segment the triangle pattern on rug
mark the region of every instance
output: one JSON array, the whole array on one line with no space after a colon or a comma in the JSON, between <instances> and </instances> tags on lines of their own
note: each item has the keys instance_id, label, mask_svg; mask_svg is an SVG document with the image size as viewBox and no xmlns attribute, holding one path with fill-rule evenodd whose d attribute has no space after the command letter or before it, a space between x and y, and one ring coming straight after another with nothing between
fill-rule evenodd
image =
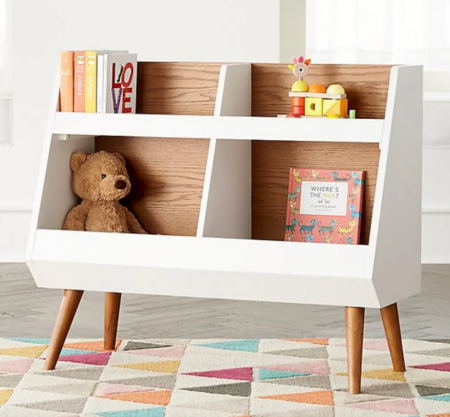
<instances>
[{"instance_id":1,"label":"triangle pattern on rug","mask_svg":"<svg viewBox=\"0 0 450 417\"><path fill-rule=\"evenodd\" d=\"M89 398L78 398L71 400L67 399L65 400L49 401L30 403L24 404L20 404L20 408L21 407L32 409L59 412L67 412L68 409L73 413L81 413L88 399Z\"/></svg>"},{"instance_id":2,"label":"triangle pattern on rug","mask_svg":"<svg viewBox=\"0 0 450 417\"><path fill-rule=\"evenodd\" d=\"M328 353L326 347L321 347L319 348L304 348L296 349L282 350L266 352L264 353L267 354L285 356L300 357L304 358L317 359L328 359Z\"/></svg>"},{"instance_id":3,"label":"triangle pattern on rug","mask_svg":"<svg viewBox=\"0 0 450 417\"><path fill-rule=\"evenodd\" d=\"M131 385L151 388L172 389L175 387L176 379L176 375L167 374L169 375L154 376L152 377L121 379L103 381L112 384Z\"/></svg>"},{"instance_id":4,"label":"triangle pattern on rug","mask_svg":"<svg viewBox=\"0 0 450 417\"><path fill-rule=\"evenodd\" d=\"M300 393L290 394L276 395L260 397L258 398L300 403L313 404L317 405L332 406L334 405L333 395L332 391L317 391L315 392Z\"/></svg>"},{"instance_id":5,"label":"triangle pattern on rug","mask_svg":"<svg viewBox=\"0 0 450 417\"><path fill-rule=\"evenodd\" d=\"M47 345L41 345L39 346L34 346L17 348L1 349L0 351L0 355L9 356L25 357L32 358L38 358L44 351L47 347Z\"/></svg>"},{"instance_id":6,"label":"triangle pattern on rug","mask_svg":"<svg viewBox=\"0 0 450 417\"><path fill-rule=\"evenodd\" d=\"M44 371L40 374L46 375L50 375L64 378L73 379L86 380L90 380L97 381L100 377L103 372L103 368L99 367L91 367L87 368L65 369L57 369L53 371Z\"/></svg>"},{"instance_id":7,"label":"triangle pattern on rug","mask_svg":"<svg viewBox=\"0 0 450 417\"><path fill-rule=\"evenodd\" d=\"M162 391L152 391L134 392L114 394L103 396L101 398L131 402L147 404L152 404L156 405L167 406L171 398L172 390L164 390Z\"/></svg>"},{"instance_id":8,"label":"triangle pattern on rug","mask_svg":"<svg viewBox=\"0 0 450 417\"><path fill-rule=\"evenodd\" d=\"M204 377L224 379L238 380L247 381L253 381L253 369L249 367L244 368L226 369L219 370L196 372L185 373L184 375L188 375L200 377Z\"/></svg>"},{"instance_id":9,"label":"triangle pattern on rug","mask_svg":"<svg viewBox=\"0 0 450 417\"><path fill-rule=\"evenodd\" d=\"M16 341L26 343L40 345L47 345L50 343L50 339L40 338L22 338L16 337L18 338L8 338L8 340Z\"/></svg>"},{"instance_id":10,"label":"triangle pattern on rug","mask_svg":"<svg viewBox=\"0 0 450 417\"><path fill-rule=\"evenodd\" d=\"M385 412L396 413L406 415L418 415L419 413L416 407L413 399L395 399L393 400L384 400L372 402L362 403L358 403L348 404L347 407L354 408L362 409L381 412Z\"/></svg>"},{"instance_id":11,"label":"triangle pattern on rug","mask_svg":"<svg viewBox=\"0 0 450 417\"><path fill-rule=\"evenodd\" d=\"M268 380L262 382L269 384L273 384L287 386L299 386L309 388L314 388L319 389L330 390L331 388L330 378L326 375L306 375L308 376L298 377L286 378L278 380Z\"/></svg>"},{"instance_id":12,"label":"triangle pattern on rug","mask_svg":"<svg viewBox=\"0 0 450 417\"><path fill-rule=\"evenodd\" d=\"M145 409L122 411L102 412L93 414L96 416L103 417L165 417L165 407L156 407L154 408Z\"/></svg>"},{"instance_id":13,"label":"triangle pattern on rug","mask_svg":"<svg viewBox=\"0 0 450 417\"><path fill-rule=\"evenodd\" d=\"M66 348L70 348L90 351L101 352L105 352L103 339L98 341L90 341L82 342L68 343L64 344L65 349ZM115 348L118 349L122 341L121 339L117 339Z\"/></svg>"},{"instance_id":14,"label":"triangle pattern on rug","mask_svg":"<svg viewBox=\"0 0 450 417\"><path fill-rule=\"evenodd\" d=\"M259 380L272 380L285 378L298 377L303 377L311 375L312 374L306 373L302 373L289 371L285 371L270 369L259 369L258 372Z\"/></svg>"},{"instance_id":15,"label":"triangle pattern on rug","mask_svg":"<svg viewBox=\"0 0 450 417\"><path fill-rule=\"evenodd\" d=\"M428 400L439 401L450 402L450 394L445 394L443 395L439 395L427 396L421 397L424 399Z\"/></svg>"},{"instance_id":16,"label":"triangle pattern on rug","mask_svg":"<svg viewBox=\"0 0 450 417\"><path fill-rule=\"evenodd\" d=\"M424 385L417 385L415 386L417 390L417 391L421 397L426 397L439 395L446 394L450 394L450 388L432 386Z\"/></svg>"},{"instance_id":17,"label":"triangle pattern on rug","mask_svg":"<svg viewBox=\"0 0 450 417\"><path fill-rule=\"evenodd\" d=\"M270 369L284 371L290 371L304 373L316 374L329 375L330 373L329 365L327 360L316 360L318 361L301 362L273 365L269 366L265 366L266 369Z\"/></svg>"},{"instance_id":18,"label":"triangle pattern on rug","mask_svg":"<svg viewBox=\"0 0 450 417\"><path fill-rule=\"evenodd\" d=\"M156 389L152 389L148 387L139 386L135 385L130 385L110 383L100 383L97 387L94 396L101 397L114 394L120 394L132 392L143 392L156 391Z\"/></svg>"},{"instance_id":19,"label":"triangle pattern on rug","mask_svg":"<svg viewBox=\"0 0 450 417\"><path fill-rule=\"evenodd\" d=\"M0 361L0 372L7 373L26 373L30 368L33 363L33 359L17 359L19 360L4 361Z\"/></svg>"},{"instance_id":20,"label":"triangle pattern on rug","mask_svg":"<svg viewBox=\"0 0 450 417\"><path fill-rule=\"evenodd\" d=\"M137 355L142 355L162 357L170 358L175 359L180 359L183 357L186 347L187 346L169 346L165 347L153 348L146 349L130 350L126 353Z\"/></svg>"},{"instance_id":21,"label":"triangle pattern on rug","mask_svg":"<svg viewBox=\"0 0 450 417\"><path fill-rule=\"evenodd\" d=\"M89 365L105 366L108 362L112 352L105 352L99 353L94 353L74 355L69 355L60 357L58 361L77 363Z\"/></svg>"},{"instance_id":22,"label":"triangle pattern on rug","mask_svg":"<svg viewBox=\"0 0 450 417\"><path fill-rule=\"evenodd\" d=\"M329 339L316 339L309 338L305 339L285 339L294 342L310 343L313 344L327 346L329 345Z\"/></svg>"},{"instance_id":23,"label":"triangle pattern on rug","mask_svg":"<svg viewBox=\"0 0 450 417\"><path fill-rule=\"evenodd\" d=\"M237 340L225 342L221 342L201 344L195 345L198 346L219 349L235 351L252 352L256 353L258 350L260 340L252 339L245 340Z\"/></svg>"},{"instance_id":24,"label":"triangle pattern on rug","mask_svg":"<svg viewBox=\"0 0 450 417\"><path fill-rule=\"evenodd\" d=\"M143 342L135 341L129 341L126 345L124 349L124 351L130 351L141 350L152 349L167 348L172 346L173 345L163 344L159 344Z\"/></svg>"},{"instance_id":25,"label":"triangle pattern on rug","mask_svg":"<svg viewBox=\"0 0 450 417\"><path fill-rule=\"evenodd\" d=\"M145 371L165 373L173 374L177 373L181 361L162 361L160 362L153 362L141 363L122 365L114 365L114 367L126 368L140 370Z\"/></svg>"},{"instance_id":26,"label":"triangle pattern on rug","mask_svg":"<svg viewBox=\"0 0 450 417\"><path fill-rule=\"evenodd\" d=\"M23 375L19 373L15 374L16 373L6 374L1 374L0 372L0 387L2 388L15 388L22 379L24 375Z\"/></svg>"},{"instance_id":27,"label":"triangle pattern on rug","mask_svg":"<svg viewBox=\"0 0 450 417\"><path fill-rule=\"evenodd\" d=\"M4 390L0 390L0 406L4 405L9 399L13 393L14 391L11 389L8 389Z\"/></svg>"},{"instance_id":28,"label":"triangle pattern on rug","mask_svg":"<svg viewBox=\"0 0 450 417\"><path fill-rule=\"evenodd\" d=\"M375 379L394 381L402 382L406 382L406 378L403 372L394 372L393 369L383 369L381 370L374 370L366 371L362 372L362 378ZM337 376L348 376L348 373L338 373Z\"/></svg>"},{"instance_id":29,"label":"triangle pattern on rug","mask_svg":"<svg viewBox=\"0 0 450 417\"><path fill-rule=\"evenodd\" d=\"M60 357L67 356L77 355L88 354L95 354L98 352L90 350L85 350L68 348L64 348L61 350Z\"/></svg>"},{"instance_id":30,"label":"triangle pattern on rug","mask_svg":"<svg viewBox=\"0 0 450 417\"><path fill-rule=\"evenodd\" d=\"M182 390L190 391L207 393L214 394L235 396L242 397L249 397L251 394L251 382L240 382L242 383L228 384L218 385L202 387L184 388Z\"/></svg>"},{"instance_id":31,"label":"triangle pattern on rug","mask_svg":"<svg viewBox=\"0 0 450 417\"><path fill-rule=\"evenodd\" d=\"M441 363L425 365L421 365L411 366L411 368L422 369L439 371L444 372L450 372L450 362L445 362L447 363Z\"/></svg>"}]
</instances>

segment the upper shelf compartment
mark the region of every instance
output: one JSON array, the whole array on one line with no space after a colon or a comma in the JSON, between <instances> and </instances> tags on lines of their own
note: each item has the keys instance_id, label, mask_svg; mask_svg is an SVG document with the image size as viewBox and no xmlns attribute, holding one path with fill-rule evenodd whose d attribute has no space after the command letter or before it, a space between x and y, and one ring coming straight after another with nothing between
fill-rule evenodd
<instances>
[{"instance_id":1,"label":"upper shelf compartment","mask_svg":"<svg viewBox=\"0 0 450 417\"><path fill-rule=\"evenodd\" d=\"M59 134L61 139L66 140L70 138L76 139L77 135L102 136L125 136L144 137L216 139L255 140L309 141L326 142L356 142L377 143L381 142L383 127L383 120L369 119L335 119L313 118L295 119L260 117L232 117L210 116L168 115L145 115L141 114L131 115L101 114L73 113L57 113L54 121L53 134Z\"/></svg>"}]
</instances>

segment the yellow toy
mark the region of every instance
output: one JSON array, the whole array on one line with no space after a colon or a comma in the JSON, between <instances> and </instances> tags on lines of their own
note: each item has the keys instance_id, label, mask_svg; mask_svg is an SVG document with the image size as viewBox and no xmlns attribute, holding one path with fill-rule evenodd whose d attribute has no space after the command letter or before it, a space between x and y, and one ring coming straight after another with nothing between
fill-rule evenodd
<instances>
[{"instance_id":1,"label":"yellow toy","mask_svg":"<svg viewBox=\"0 0 450 417\"><path fill-rule=\"evenodd\" d=\"M323 98L311 97L307 97L305 100L305 115L308 116L322 116L323 114L323 102L324 102Z\"/></svg>"},{"instance_id":2,"label":"yellow toy","mask_svg":"<svg viewBox=\"0 0 450 417\"><path fill-rule=\"evenodd\" d=\"M326 99L323 103L323 115L326 116L335 115L343 117L347 117L348 113L348 99Z\"/></svg>"},{"instance_id":3,"label":"yellow toy","mask_svg":"<svg viewBox=\"0 0 450 417\"><path fill-rule=\"evenodd\" d=\"M306 92L309 90L309 86L303 79L307 74L309 70L309 65L311 61L310 59L304 60L304 56L300 56L298 59L296 58L293 59L293 64L290 64L289 67L293 72L294 75L298 77L299 80L294 83L290 91L301 92Z\"/></svg>"}]
</instances>

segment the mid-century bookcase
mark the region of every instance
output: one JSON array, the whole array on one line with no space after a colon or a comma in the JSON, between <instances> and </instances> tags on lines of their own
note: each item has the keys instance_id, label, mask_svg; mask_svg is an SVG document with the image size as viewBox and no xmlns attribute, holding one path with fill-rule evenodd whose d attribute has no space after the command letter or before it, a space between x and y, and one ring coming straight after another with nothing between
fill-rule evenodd
<instances>
[{"instance_id":1,"label":"mid-century bookcase","mask_svg":"<svg viewBox=\"0 0 450 417\"><path fill-rule=\"evenodd\" d=\"M349 109L356 109L357 119L304 118L300 119L277 118L290 112L288 91L295 79L286 64L249 64L169 63L141 62L138 69L137 115L58 113L59 76L55 81L27 255L28 264L38 287L66 289L45 367L53 370L84 290L105 292L105 348L114 350L121 293L132 293L345 306L346 310L350 392L360 392L364 308L381 309L395 371L405 371L396 302L420 292L421 271L422 66L393 66L312 65L306 82L343 85L349 97ZM361 245L337 245L283 242L289 167L317 168L366 171ZM61 231L65 215L79 202L71 189L70 155L75 151L93 152L97 150L116 151L126 156L133 189L125 201L151 235L138 235Z\"/></svg>"}]
</instances>

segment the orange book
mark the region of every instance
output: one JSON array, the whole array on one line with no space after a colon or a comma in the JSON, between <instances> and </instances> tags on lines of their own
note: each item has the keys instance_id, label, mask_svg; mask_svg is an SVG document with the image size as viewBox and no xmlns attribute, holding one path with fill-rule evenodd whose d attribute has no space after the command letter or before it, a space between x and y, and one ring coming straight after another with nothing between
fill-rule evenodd
<instances>
[{"instance_id":1,"label":"orange book","mask_svg":"<svg viewBox=\"0 0 450 417\"><path fill-rule=\"evenodd\" d=\"M85 112L85 51L75 51L74 54L74 112Z\"/></svg>"},{"instance_id":2,"label":"orange book","mask_svg":"<svg viewBox=\"0 0 450 417\"><path fill-rule=\"evenodd\" d=\"M60 61L61 72L60 93L60 112L73 112L74 106L74 65L73 52L69 51L61 52Z\"/></svg>"}]
</instances>

